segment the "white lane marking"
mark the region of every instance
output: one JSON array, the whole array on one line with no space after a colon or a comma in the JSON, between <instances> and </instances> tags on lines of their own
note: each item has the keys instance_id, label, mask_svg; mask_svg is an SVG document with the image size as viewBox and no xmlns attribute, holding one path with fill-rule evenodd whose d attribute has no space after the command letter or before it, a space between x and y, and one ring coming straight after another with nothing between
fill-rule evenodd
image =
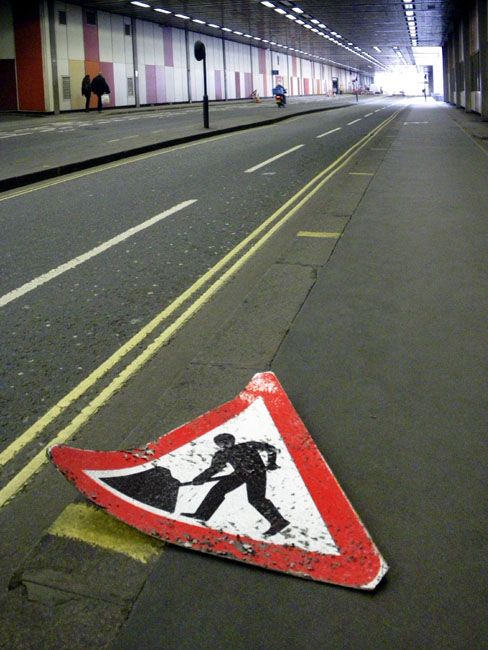
<instances>
[{"instance_id":1,"label":"white lane marking","mask_svg":"<svg viewBox=\"0 0 488 650\"><path fill-rule=\"evenodd\" d=\"M305 145L301 144L294 147L271 158L251 168L247 169L244 173L251 173L264 166L276 160L297 150L303 147Z\"/></svg>"},{"instance_id":2,"label":"white lane marking","mask_svg":"<svg viewBox=\"0 0 488 650\"><path fill-rule=\"evenodd\" d=\"M176 212L181 210L196 202L196 199L185 201L161 213L138 225L133 227L85 253L76 257L69 261L39 276L33 280L10 292L0 297L0 307L4 306L25 294L35 289L67 271L68 271L83 263L143 230L153 225Z\"/></svg>"},{"instance_id":3,"label":"white lane marking","mask_svg":"<svg viewBox=\"0 0 488 650\"><path fill-rule=\"evenodd\" d=\"M368 117L374 114L372 113L374 112L371 112L367 114L363 117Z\"/></svg>"},{"instance_id":4,"label":"white lane marking","mask_svg":"<svg viewBox=\"0 0 488 650\"><path fill-rule=\"evenodd\" d=\"M106 142L110 143L120 141L120 138L116 138L118 139L113 139Z\"/></svg>"},{"instance_id":5,"label":"white lane marking","mask_svg":"<svg viewBox=\"0 0 488 650\"><path fill-rule=\"evenodd\" d=\"M351 125L356 123L360 121L361 121L362 118L358 118L358 119L352 121L348 123L347 124L347 125Z\"/></svg>"},{"instance_id":6,"label":"white lane marking","mask_svg":"<svg viewBox=\"0 0 488 650\"><path fill-rule=\"evenodd\" d=\"M317 136L315 137L320 138L321 138L326 136L339 130L341 130L342 127L338 127L324 133Z\"/></svg>"},{"instance_id":7,"label":"white lane marking","mask_svg":"<svg viewBox=\"0 0 488 650\"><path fill-rule=\"evenodd\" d=\"M380 111L381 110L383 109L377 109L373 112L375 113Z\"/></svg>"}]
</instances>

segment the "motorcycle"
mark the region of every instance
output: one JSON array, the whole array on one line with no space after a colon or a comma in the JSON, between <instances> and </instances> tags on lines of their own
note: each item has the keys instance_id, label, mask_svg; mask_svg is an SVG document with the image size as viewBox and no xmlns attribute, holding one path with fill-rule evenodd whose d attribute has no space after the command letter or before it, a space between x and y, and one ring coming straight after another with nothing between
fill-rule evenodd
<instances>
[{"instance_id":1,"label":"motorcycle","mask_svg":"<svg viewBox=\"0 0 488 650\"><path fill-rule=\"evenodd\" d=\"M275 100L278 107L280 107L284 105L284 98L283 94L279 93L275 95Z\"/></svg>"}]
</instances>

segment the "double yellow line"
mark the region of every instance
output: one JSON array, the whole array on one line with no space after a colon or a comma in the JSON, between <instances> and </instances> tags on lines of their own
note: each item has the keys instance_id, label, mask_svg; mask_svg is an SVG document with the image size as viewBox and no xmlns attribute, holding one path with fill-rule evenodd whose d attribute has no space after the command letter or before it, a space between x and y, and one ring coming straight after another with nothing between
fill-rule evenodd
<instances>
[{"instance_id":1,"label":"double yellow line","mask_svg":"<svg viewBox=\"0 0 488 650\"><path fill-rule=\"evenodd\" d=\"M160 350L162 346L200 310L287 221L334 175L341 169L404 109L400 109L371 131L310 181L257 228L136 334L22 434L0 454L0 467L12 460L22 449L39 435L57 418L120 362L125 356L145 339L162 323L170 317L217 275L217 279L165 329L130 363L63 429L27 464L13 478L0 492L0 507L6 504L47 461L46 450L54 444L63 444L77 431ZM226 270L227 265L250 245L250 247Z\"/></svg>"}]
</instances>

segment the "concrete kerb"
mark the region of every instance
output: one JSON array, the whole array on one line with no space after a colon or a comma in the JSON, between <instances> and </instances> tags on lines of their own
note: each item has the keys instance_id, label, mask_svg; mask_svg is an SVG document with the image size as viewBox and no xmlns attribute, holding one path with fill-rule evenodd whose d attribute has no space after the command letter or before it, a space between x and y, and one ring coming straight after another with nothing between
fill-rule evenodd
<instances>
[{"instance_id":1,"label":"concrete kerb","mask_svg":"<svg viewBox=\"0 0 488 650\"><path fill-rule=\"evenodd\" d=\"M247 124L238 124L225 128L192 133L187 135L121 151L94 157L86 160L78 161L0 180L0 193L24 186L92 168L100 165L107 164L131 157L148 153L193 141L217 136L233 132L255 128L259 126L266 126L277 123L298 115L311 114L346 107L354 104L337 104L310 109L290 111L275 117L251 122Z\"/></svg>"}]
</instances>

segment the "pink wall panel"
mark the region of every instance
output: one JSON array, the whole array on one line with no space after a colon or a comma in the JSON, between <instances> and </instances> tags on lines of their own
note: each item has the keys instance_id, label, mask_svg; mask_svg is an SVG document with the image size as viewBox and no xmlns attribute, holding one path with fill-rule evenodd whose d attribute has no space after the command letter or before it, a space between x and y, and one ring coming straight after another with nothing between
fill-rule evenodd
<instances>
[{"instance_id":1,"label":"pink wall panel","mask_svg":"<svg viewBox=\"0 0 488 650\"><path fill-rule=\"evenodd\" d=\"M156 65L145 64L146 80L146 103L157 103L157 98L156 75Z\"/></svg>"},{"instance_id":2,"label":"pink wall panel","mask_svg":"<svg viewBox=\"0 0 488 650\"><path fill-rule=\"evenodd\" d=\"M262 49L260 49L258 54L259 58L259 73L265 75L266 73L266 50Z\"/></svg>"},{"instance_id":3,"label":"pink wall panel","mask_svg":"<svg viewBox=\"0 0 488 650\"><path fill-rule=\"evenodd\" d=\"M172 29L167 27L163 27L163 34L164 56L164 60L165 66L170 67L174 67L173 44L172 34Z\"/></svg>"},{"instance_id":4,"label":"pink wall panel","mask_svg":"<svg viewBox=\"0 0 488 650\"><path fill-rule=\"evenodd\" d=\"M220 100L223 99L222 78L222 71L218 70L215 70L215 87L216 99Z\"/></svg>"},{"instance_id":5,"label":"pink wall panel","mask_svg":"<svg viewBox=\"0 0 488 650\"><path fill-rule=\"evenodd\" d=\"M241 96L241 90L240 77L240 73L236 71L235 74L236 94L236 98L240 98Z\"/></svg>"},{"instance_id":6,"label":"pink wall panel","mask_svg":"<svg viewBox=\"0 0 488 650\"><path fill-rule=\"evenodd\" d=\"M310 79L306 78L303 79L304 90L304 94L311 94L310 87Z\"/></svg>"},{"instance_id":7,"label":"pink wall panel","mask_svg":"<svg viewBox=\"0 0 488 650\"><path fill-rule=\"evenodd\" d=\"M83 11L83 31L85 54L85 60L90 61L99 61L99 48L98 27L95 25L87 25L86 20L85 11Z\"/></svg>"},{"instance_id":8,"label":"pink wall panel","mask_svg":"<svg viewBox=\"0 0 488 650\"><path fill-rule=\"evenodd\" d=\"M245 86L244 95L245 97L249 97L253 89L252 86L252 74L249 72L245 72L247 73L244 73Z\"/></svg>"}]
</instances>

